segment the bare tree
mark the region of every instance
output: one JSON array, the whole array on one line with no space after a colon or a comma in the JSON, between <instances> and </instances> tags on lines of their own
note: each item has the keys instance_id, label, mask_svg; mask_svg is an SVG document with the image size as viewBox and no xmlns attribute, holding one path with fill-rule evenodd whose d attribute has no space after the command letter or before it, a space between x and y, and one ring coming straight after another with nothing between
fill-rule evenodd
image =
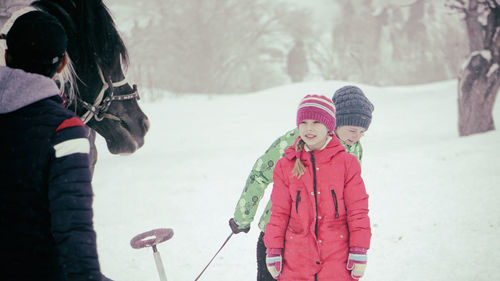
<instances>
[{"instance_id":1,"label":"bare tree","mask_svg":"<svg viewBox=\"0 0 500 281\"><path fill-rule=\"evenodd\" d=\"M152 80L156 87L170 90L177 93L196 92L209 93L242 92L264 87L276 85L286 80L274 82L272 67L276 64L270 58L286 43L281 39L277 40L277 34L282 31L280 19L287 15L287 9L263 0L250 0L246 1L230 0L158 0L159 11L163 11L161 17L145 27L137 26L133 29L129 44L132 54L152 69ZM256 72L263 74L257 77Z\"/></svg>"},{"instance_id":2,"label":"bare tree","mask_svg":"<svg viewBox=\"0 0 500 281\"><path fill-rule=\"evenodd\" d=\"M308 49L310 53L310 59L317 69L319 73L324 80L331 80L338 79L339 75L338 74L339 71L335 63L337 59L334 51L331 47L331 38L325 37L327 38L319 38L313 42L309 45Z\"/></svg>"},{"instance_id":3,"label":"bare tree","mask_svg":"<svg viewBox=\"0 0 500 281\"><path fill-rule=\"evenodd\" d=\"M465 22L469 38L469 43L470 55L459 76L458 93L458 98L459 118L458 123L459 135L463 136L495 130L495 126L492 113L495 101L500 85L500 73L499 69L500 57L500 1L496 0L454 0L448 2L448 7L461 11L465 16Z\"/></svg>"}]
</instances>

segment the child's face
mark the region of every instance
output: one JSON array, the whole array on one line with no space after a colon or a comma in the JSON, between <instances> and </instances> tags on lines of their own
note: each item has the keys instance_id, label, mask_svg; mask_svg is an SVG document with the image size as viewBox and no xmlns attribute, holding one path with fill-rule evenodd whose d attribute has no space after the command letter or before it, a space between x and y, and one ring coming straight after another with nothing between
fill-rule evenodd
<instances>
[{"instance_id":1,"label":"child's face","mask_svg":"<svg viewBox=\"0 0 500 281\"><path fill-rule=\"evenodd\" d=\"M363 128L358 126L340 126L335 129L336 135L343 141L348 145L351 145L358 141L364 134L367 131Z\"/></svg>"},{"instance_id":2,"label":"child's face","mask_svg":"<svg viewBox=\"0 0 500 281\"><path fill-rule=\"evenodd\" d=\"M298 129L301 138L307 145L311 150L318 150L322 148L326 142L328 135L328 129L323 124L318 121L312 120L303 120L299 125Z\"/></svg>"}]
</instances>

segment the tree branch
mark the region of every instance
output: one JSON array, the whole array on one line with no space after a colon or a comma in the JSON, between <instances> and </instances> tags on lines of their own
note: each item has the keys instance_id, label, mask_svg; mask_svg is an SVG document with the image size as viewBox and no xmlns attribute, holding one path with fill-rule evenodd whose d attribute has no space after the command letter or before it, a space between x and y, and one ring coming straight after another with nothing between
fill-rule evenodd
<instances>
[{"instance_id":1,"label":"tree branch","mask_svg":"<svg viewBox=\"0 0 500 281\"><path fill-rule=\"evenodd\" d=\"M458 10L467 14L467 10L462 6L459 6L451 4L447 4L446 6L451 9Z\"/></svg>"},{"instance_id":2,"label":"tree branch","mask_svg":"<svg viewBox=\"0 0 500 281\"><path fill-rule=\"evenodd\" d=\"M453 10L457 10L466 14L467 14L467 9L465 6L465 1L461 0L455 0L453 1L447 1L447 3L445 3L445 6Z\"/></svg>"}]
</instances>

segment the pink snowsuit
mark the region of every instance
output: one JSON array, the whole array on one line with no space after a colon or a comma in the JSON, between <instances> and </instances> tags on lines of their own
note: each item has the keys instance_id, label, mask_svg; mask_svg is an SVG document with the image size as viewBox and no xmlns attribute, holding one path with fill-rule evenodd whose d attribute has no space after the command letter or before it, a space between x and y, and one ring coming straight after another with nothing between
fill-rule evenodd
<instances>
[{"instance_id":1,"label":"pink snowsuit","mask_svg":"<svg viewBox=\"0 0 500 281\"><path fill-rule=\"evenodd\" d=\"M277 162L273 175L274 184L271 196L272 203L270 220L265 229L264 243L267 248L284 248L283 269L278 281L314 281L317 273L317 281L337 281L354 280L346 268L349 247L360 247L368 249L370 245L371 231L368 213L368 198L361 175L360 163L353 155L346 153L344 147L334 135L331 140L323 150L308 152L304 150L300 153L300 157L306 168L305 172L299 179L291 174L297 157L294 146L287 149L284 157Z\"/></svg>"}]
</instances>

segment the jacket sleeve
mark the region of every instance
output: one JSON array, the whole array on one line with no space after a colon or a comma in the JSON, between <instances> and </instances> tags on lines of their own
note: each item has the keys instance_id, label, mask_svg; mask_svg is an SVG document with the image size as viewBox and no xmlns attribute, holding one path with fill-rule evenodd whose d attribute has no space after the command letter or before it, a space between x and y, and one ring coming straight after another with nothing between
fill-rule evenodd
<instances>
[{"instance_id":1,"label":"jacket sleeve","mask_svg":"<svg viewBox=\"0 0 500 281\"><path fill-rule=\"evenodd\" d=\"M361 166L362 163L363 157L363 148L361 142L357 141L359 142L359 147L358 160Z\"/></svg>"},{"instance_id":2,"label":"jacket sleeve","mask_svg":"<svg viewBox=\"0 0 500 281\"><path fill-rule=\"evenodd\" d=\"M91 184L91 172L89 166L89 153L90 147L87 130L76 117L64 121L56 131L51 140L54 152L50 167L49 176L48 194L51 223L51 230L58 253L60 266L66 279L64 280L101 280L101 276L96 247L96 235L93 228L93 215L92 206L93 196Z\"/></svg>"},{"instance_id":3,"label":"jacket sleeve","mask_svg":"<svg viewBox=\"0 0 500 281\"><path fill-rule=\"evenodd\" d=\"M345 205L347 210L347 220L350 236L349 247L360 247L368 249L370 245L371 233L370 221L368 215L368 195L366 192L364 183L361 177L361 169L359 163L355 157L349 154L346 154L346 166L344 196Z\"/></svg>"},{"instance_id":4,"label":"jacket sleeve","mask_svg":"<svg viewBox=\"0 0 500 281\"><path fill-rule=\"evenodd\" d=\"M265 194L265 190L270 183L272 182L273 170L276 163L284 154L284 150L288 147L293 144L298 134L297 129L293 129L277 139L273 143L262 156L257 159L247 179L245 186L235 209L234 215L234 219L240 227L245 228L250 225L254 218L260 201Z\"/></svg>"},{"instance_id":5,"label":"jacket sleeve","mask_svg":"<svg viewBox=\"0 0 500 281\"><path fill-rule=\"evenodd\" d=\"M292 172L290 171L284 171L281 164L281 161L279 161L274 171L273 176L274 181L273 188L271 195L271 202L272 202L270 219L266 226L265 230L264 241L266 248L284 248L285 233L287 228L290 217L290 213L292 205L292 199L290 196L289 187L289 183L286 175Z\"/></svg>"}]
</instances>

